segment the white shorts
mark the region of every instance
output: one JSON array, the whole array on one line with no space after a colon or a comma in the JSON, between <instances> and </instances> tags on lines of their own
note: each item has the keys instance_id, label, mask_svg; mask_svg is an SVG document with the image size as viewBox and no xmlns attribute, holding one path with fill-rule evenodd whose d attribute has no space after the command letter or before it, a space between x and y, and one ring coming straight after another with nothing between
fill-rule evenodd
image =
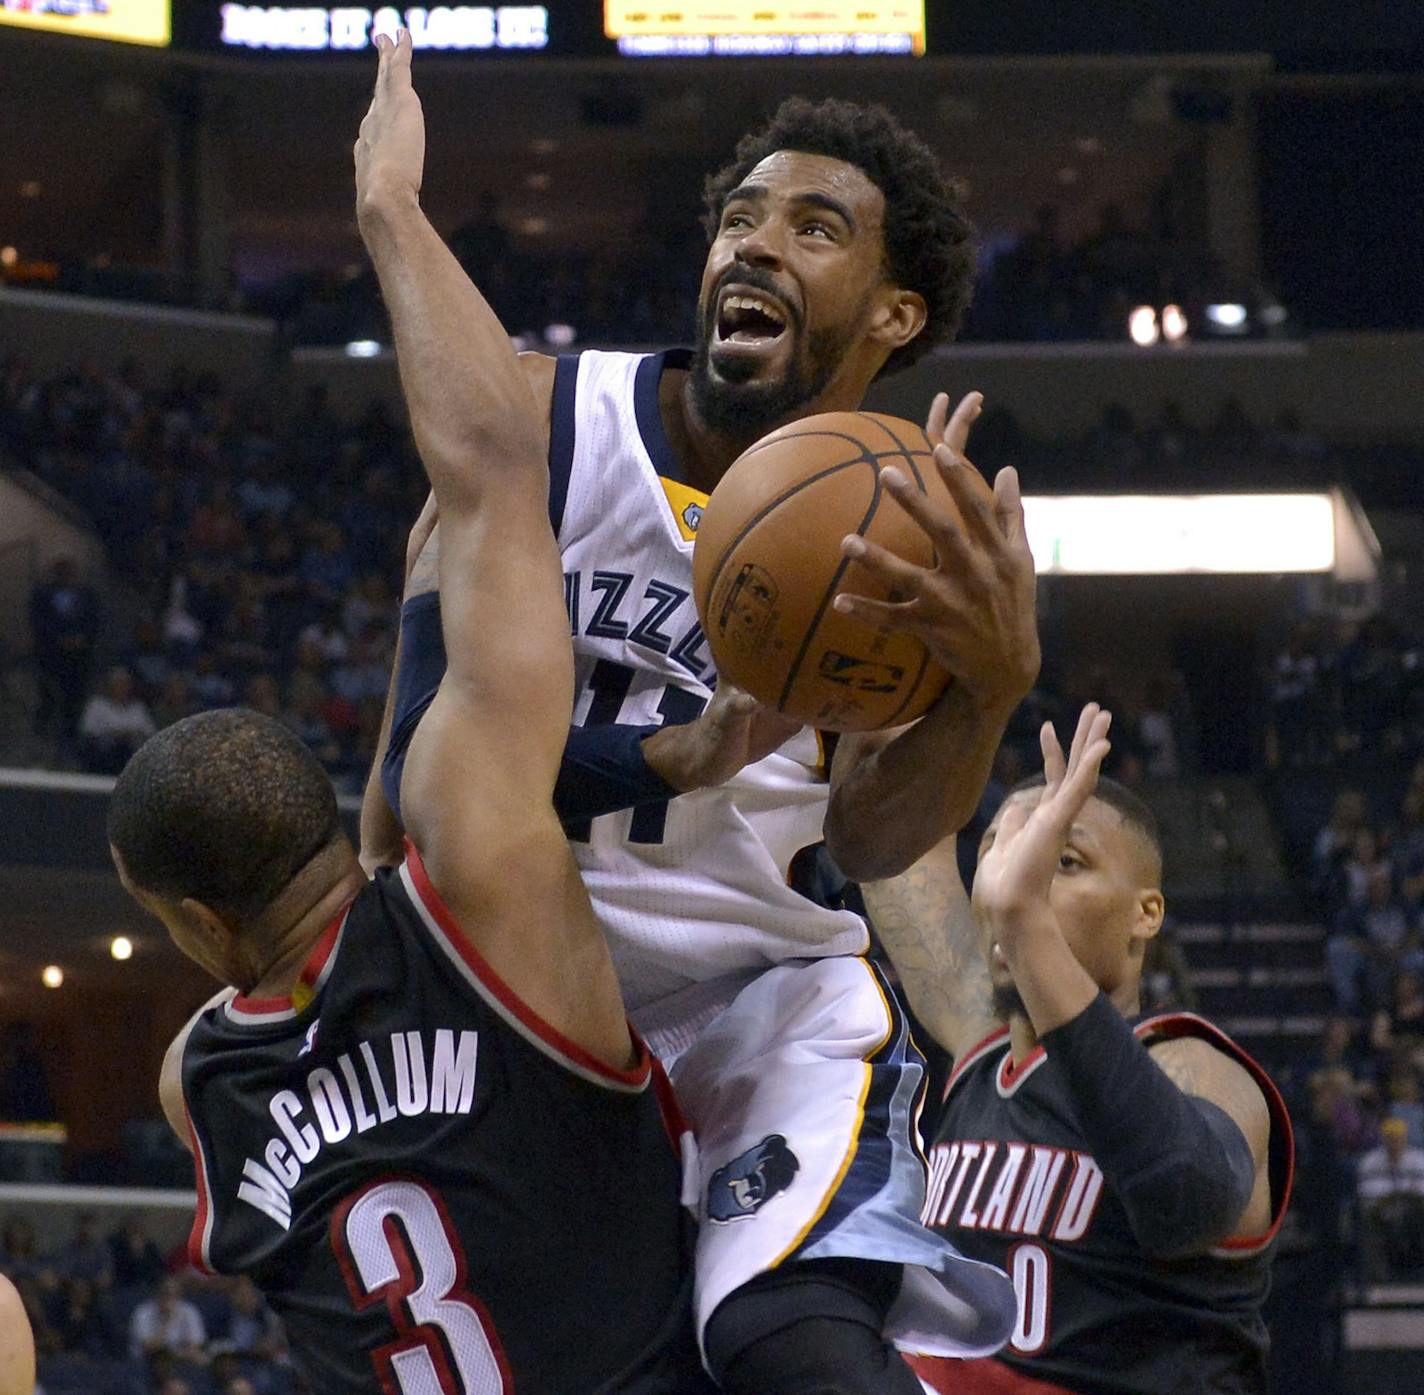
<instances>
[{"instance_id":1,"label":"white shorts","mask_svg":"<svg viewBox=\"0 0 1424 1395\"><path fill-rule=\"evenodd\" d=\"M699 1217L694 1305L699 1337L721 1300L755 1276L791 1260L856 1257L907 1265L903 1289L887 1320L886 1337L904 1349L950 1357L993 1353L1008 1339L1016 1313L1014 1289L1002 1270L966 1258L919 1222L928 1175L918 1131L926 1074L903 1012L879 970L862 957L783 962L749 984L672 1066L671 1080L696 1138L686 1154L685 1199Z\"/></svg>"}]
</instances>

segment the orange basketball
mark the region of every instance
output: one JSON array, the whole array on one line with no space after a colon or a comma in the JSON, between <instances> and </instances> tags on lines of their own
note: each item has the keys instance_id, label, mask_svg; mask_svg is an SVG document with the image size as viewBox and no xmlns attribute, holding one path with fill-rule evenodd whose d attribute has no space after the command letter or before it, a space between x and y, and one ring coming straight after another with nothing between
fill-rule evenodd
<instances>
[{"instance_id":1,"label":"orange basketball","mask_svg":"<svg viewBox=\"0 0 1424 1395\"><path fill-rule=\"evenodd\" d=\"M937 563L928 537L881 483L881 467L895 465L958 521L959 513L933 462L931 444L918 424L868 411L820 414L772 432L741 455L715 489L698 527L693 564L695 599L718 672L759 699L820 730L863 731L909 722L923 713L945 689L950 675L932 660L918 639L841 615L831 605L840 590L884 600L901 600L841 553L841 540L855 532L920 567Z\"/></svg>"}]
</instances>

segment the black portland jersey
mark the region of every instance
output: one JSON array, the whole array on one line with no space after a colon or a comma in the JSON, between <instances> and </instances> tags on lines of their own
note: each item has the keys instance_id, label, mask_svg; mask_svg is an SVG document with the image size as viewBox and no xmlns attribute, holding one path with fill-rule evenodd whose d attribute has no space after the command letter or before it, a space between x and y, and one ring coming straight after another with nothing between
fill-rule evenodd
<instances>
[{"instance_id":1,"label":"black portland jersey","mask_svg":"<svg viewBox=\"0 0 1424 1395\"><path fill-rule=\"evenodd\" d=\"M642 1044L636 1070L620 1073L600 1063L539 1018L498 978L455 924L410 846L401 869L379 873L319 940L292 999L231 999L202 1012L183 1051L182 1080L197 1165L199 1204L188 1252L195 1265L213 1272L250 1275L285 1322L296 1361L318 1395L592 1395L679 1395L705 1390L690 1323L690 1225L680 1204L680 1164L664 1113L666 1081Z\"/></svg>"},{"instance_id":2,"label":"black portland jersey","mask_svg":"<svg viewBox=\"0 0 1424 1395\"><path fill-rule=\"evenodd\" d=\"M1261 1238L1228 1241L1206 1254L1179 1261L1154 1261L1140 1250L1111 1183L1091 1155L1076 1122L1074 1099L1054 1060L1039 1046L1015 1070L1006 1028L994 1033L956 1063L930 1159L931 1172L923 1220L969 1257L1004 1266L1016 1285L1020 1314L1011 1340L976 1384L966 1364L947 1391L1016 1390L1013 1371L1024 1375L1023 1390L1060 1389L1094 1395L1234 1395L1265 1391L1266 1332L1260 1309L1268 1291L1270 1246L1288 1203L1293 1165L1292 1128L1282 1100L1266 1073L1220 1031L1194 1014L1176 1013L1147 1018L1134 1026L1143 1042L1183 1036L1200 1036L1245 1066L1262 1089L1270 1110L1271 1231ZM921 1374L937 1386L935 1363L926 1362Z\"/></svg>"}]
</instances>

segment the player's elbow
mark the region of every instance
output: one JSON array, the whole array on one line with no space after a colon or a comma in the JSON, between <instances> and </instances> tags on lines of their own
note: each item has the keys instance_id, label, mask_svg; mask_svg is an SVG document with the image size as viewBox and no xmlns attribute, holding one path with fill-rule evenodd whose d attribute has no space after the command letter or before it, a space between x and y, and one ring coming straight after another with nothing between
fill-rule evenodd
<instances>
[{"instance_id":1,"label":"player's elbow","mask_svg":"<svg viewBox=\"0 0 1424 1395\"><path fill-rule=\"evenodd\" d=\"M1223 1150L1215 1156L1194 1159L1174 1158L1124 1184L1119 1192L1135 1239L1145 1254L1156 1261L1183 1260L1211 1249L1233 1234L1249 1204L1254 1183L1254 1168Z\"/></svg>"},{"instance_id":2,"label":"player's elbow","mask_svg":"<svg viewBox=\"0 0 1424 1395\"><path fill-rule=\"evenodd\" d=\"M827 851L848 879L862 883L889 879L906 871L924 851L895 836L892 828L887 835L886 826L838 815L834 802L825 819L824 834Z\"/></svg>"}]
</instances>

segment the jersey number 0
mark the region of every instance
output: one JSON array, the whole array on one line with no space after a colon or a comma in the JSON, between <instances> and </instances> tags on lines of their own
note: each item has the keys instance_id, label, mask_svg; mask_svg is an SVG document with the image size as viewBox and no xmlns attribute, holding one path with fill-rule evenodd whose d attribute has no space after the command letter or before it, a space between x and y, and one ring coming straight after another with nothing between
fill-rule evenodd
<instances>
[{"instance_id":1,"label":"jersey number 0","mask_svg":"<svg viewBox=\"0 0 1424 1395\"><path fill-rule=\"evenodd\" d=\"M436 1195L417 1181L407 1179L380 1182L348 1199L334 1214L330 1237L357 1310L384 1301L398 1337L371 1354L382 1389L404 1395L504 1395L514 1389L505 1357L482 1304L463 1290L466 1268L463 1254Z\"/></svg>"}]
</instances>

